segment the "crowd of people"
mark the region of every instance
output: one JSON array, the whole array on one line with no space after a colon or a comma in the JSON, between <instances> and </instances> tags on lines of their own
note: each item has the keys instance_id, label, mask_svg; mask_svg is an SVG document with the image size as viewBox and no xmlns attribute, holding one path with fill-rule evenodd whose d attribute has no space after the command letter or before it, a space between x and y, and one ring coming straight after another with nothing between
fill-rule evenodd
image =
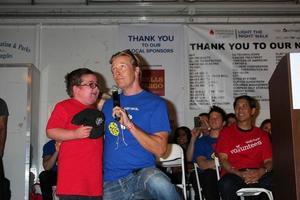
<instances>
[{"instance_id":1,"label":"crowd of people","mask_svg":"<svg viewBox=\"0 0 300 200\"><path fill-rule=\"evenodd\" d=\"M258 187L267 189L272 191L272 157L271 134L271 120L267 119L262 122L259 128L254 124L258 103L254 98L246 95L235 97L233 104L234 113L226 114L224 110L217 106L212 106L208 113L203 113L199 114L200 127L195 127L186 133L191 133L191 136L185 136L190 139L187 149L186 144L181 148L186 149L187 167L192 163L197 163L198 169L198 176L202 190L201 195L207 200L214 200L218 199L227 200L234 200L240 198L235 194L238 189L249 187ZM194 169L190 168L187 173L188 181L192 185L195 192L195 199L200 199L197 185L196 176ZM214 160L217 156L222 169L216 169ZM252 199L268 199L262 194L257 197L252 197ZM218 180L216 170L219 170L221 174L220 180Z\"/></svg>"},{"instance_id":2,"label":"crowd of people","mask_svg":"<svg viewBox=\"0 0 300 200\"><path fill-rule=\"evenodd\" d=\"M183 126L171 131L166 103L163 99L142 88L141 81L141 64L139 58L129 50L124 50L113 55L110 60L112 77L118 87L122 92L118 95L118 99L110 98L105 101L101 101L101 106L97 105L98 99L101 95L99 77L97 73L87 68L80 68L68 73L65 77L66 90L69 98L57 103L52 112L47 124L46 133L51 140L43 146L43 164L44 170L39 176L44 200L52 199L52 186L56 185L56 194L62 200L94 200L107 199L111 200L142 199L176 200L182 198L174 184L181 182L181 168L174 168L168 174L156 166L156 159L162 156L166 153L170 136L173 131L172 142L180 145L185 153L188 180L195 190L195 199L199 199L196 175L193 167L196 162L203 196L208 200L233 200L238 199L236 192L239 188L248 187L261 187L271 190L272 166L271 127L270 119L265 120L258 129L253 122L257 109L257 101L252 97L245 95L236 97L233 103L234 113L227 114L221 107L215 106L210 107L207 113L202 113L197 117L198 121L193 129ZM214 160L217 156L220 160L221 168L221 177L218 181ZM4 112L1 107L0 125L6 122L2 115L8 116L8 112ZM2 141L0 148L1 158L3 153Z\"/></svg>"}]
</instances>

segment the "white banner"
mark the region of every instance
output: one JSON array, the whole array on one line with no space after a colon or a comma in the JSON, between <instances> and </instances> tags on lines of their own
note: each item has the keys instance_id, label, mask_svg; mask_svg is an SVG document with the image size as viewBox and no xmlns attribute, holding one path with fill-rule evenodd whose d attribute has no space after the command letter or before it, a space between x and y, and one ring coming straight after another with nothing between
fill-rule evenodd
<instances>
[{"instance_id":1,"label":"white banner","mask_svg":"<svg viewBox=\"0 0 300 200\"><path fill-rule=\"evenodd\" d=\"M190 110L202 110L206 113L211 105L217 105L223 108L228 112L233 110L232 104L235 97L246 94L254 97L259 101L261 111L260 116L261 120L269 117L269 103L268 82L277 64L286 53L300 51L300 25L280 25L276 24L270 25L260 24L262 25L192 25L187 27L188 40L189 74L189 87L190 97L189 106Z\"/></svg>"},{"instance_id":2,"label":"white banner","mask_svg":"<svg viewBox=\"0 0 300 200\"><path fill-rule=\"evenodd\" d=\"M1 34L0 41L0 63L34 63L35 59L36 35L36 30L35 26L1 26L0 29Z\"/></svg>"},{"instance_id":3,"label":"white banner","mask_svg":"<svg viewBox=\"0 0 300 200\"><path fill-rule=\"evenodd\" d=\"M146 62L143 68L143 79L142 81L144 86L151 91L165 98L168 102L172 126L177 126L178 121L184 121L184 84L184 67L183 50L183 27L178 25L121 25L119 31L119 40L120 42L119 49L129 49L134 53L140 54Z\"/></svg>"}]
</instances>

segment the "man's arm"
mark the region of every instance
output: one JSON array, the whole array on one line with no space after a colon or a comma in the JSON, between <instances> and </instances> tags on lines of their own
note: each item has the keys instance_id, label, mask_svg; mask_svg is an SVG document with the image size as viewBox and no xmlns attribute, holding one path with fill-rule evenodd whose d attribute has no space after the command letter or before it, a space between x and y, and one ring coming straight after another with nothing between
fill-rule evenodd
<instances>
[{"instance_id":1,"label":"man's arm","mask_svg":"<svg viewBox=\"0 0 300 200\"><path fill-rule=\"evenodd\" d=\"M268 159L267 158L264 162L264 168L265 172L269 172L273 169L273 165L272 158Z\"/></svg>"},{"instance_id":2,"label":"man's arm","mask_svg":"<svg viewBox=\"0 0 300 200\"><path fill-rule=\"evenodd\" d=\"M196 160L197 160L198 167L203 170L209 169L213 169L215 168L215 164L214 160L207 160L206 157L202 156L198 156Z\"/></svg>"},{"instance_id":3,"label":"man's arm","mask_svg":"<svg viewBox=\"0 0 300 200\"><path fill-rule=\"evenodd\" d=\"M257 169L251 169L244 172L243 173L243 177L245 181L246 184L257 183L258 181L263 175L272 170L272 159L270 158L271 159L264 160L264 167Z\"/></svg>"},{"instance_id":4,"label":"man's arm","mask_svg":"<svg viewBox=\"0 0 300 200\"><path fill-rule=\"evenodd\" d=\"M112 115L120 117L120 121L119 122L126 127L142 146L147 150L152 153L157 157L161 157L166 153L168 145L168 132L163 132L165 131L155 133L150 135L151 134L148 134L143 130L139 127L136 126L129 118L125 110L118 106L117 106L113 108L113 110Z\"/></svg>"},{"instance_id":5,"label":"man's arm","mask_svg":"<svg viewBox=\"0 0 300 200\"><path fill-rule=\"evenodd\" d=\"M195 128L191 131L192 137L191 135L191 139L188 146L186 153L186 158L188 162L192 162L193 160L193 156L195 147L195 143L200 134L200 129L196 128Z\"/></svg>"},{"instance_id":6,"label":"man's arm","mask_svg":"<svg viewBox=\"0 0 300 200\"><path fill-rule=\"evenodd\" d=\"M228 160L228 155L225 153L218 153L218 157L221 165L222 167L226 172L235 174L241 177L242 177L242 173L236 169L232 167L229 161Z\"/></svg>"},{"instance_id":7,"label":"man's arm","mask_svg":"<svg viewBox=\"0 0 300 200\"><path fill-rule=\"evenodd\" d=\"M4 153L5 145L7 134L7 125L8 117L6 116L0 116L0 156L3 157Z\"/></svg>"},{"instance_id":8,"label":"man's arm","mask_svg":"<svg viewBox=\"0 0 300 200\"><path fill-rule=\"evenodd\" d=\"M144 148L155 155L157 157L161 157L166 153L168 144L168 133L166 132L159 132L152 135L150 135L146 133L138 127L131 122L130 127L130 129L127 124L127 128L137 140L143 147Z\"/></svg>"},{"instance_id":9,"label":"man's arm","mask_svg":"<svg viewBox=\"0 0 300 200\"><path fill-rule=\"evenodd\" d=\"M55 145L55 152L51 155L49 155L43 156L43 166L45 170L49 170L52 169L55 164L56 164L59 150L60 146L60 142L56 142Z\"/></svg>"}]
</instances>

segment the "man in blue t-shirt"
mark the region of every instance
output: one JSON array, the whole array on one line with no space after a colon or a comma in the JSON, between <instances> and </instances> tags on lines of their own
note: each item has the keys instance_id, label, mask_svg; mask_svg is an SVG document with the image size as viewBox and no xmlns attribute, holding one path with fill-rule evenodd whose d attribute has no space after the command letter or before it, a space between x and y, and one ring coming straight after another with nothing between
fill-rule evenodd
<instances>
[{"instance_id":1,"label":"man in blue t-shirt","mask_svg":"<svg viewBox=\"0 0 300 200\"><path fill-rule=\"evenodd\" d=\"M190 156L187 155L187 159L192 157L192 160L187 161L192 161L197 163L199 167L199 179L203 194L206 200L215 200L220 199L217 186L217 178L214 159L214 148L218 137L220 132L226 123L226 115L225 111L221 108L216 106L212 106L209 112L208 125L209 123L209 134L203 136L199 138L199 131L192 131L192 136L187 152ZM199 194L195 177L195 173L190 176L190 180L193 186L196 191L196 195L195 199L199 199L198 194Z\"/></svg>"},{"instance_id":2,"label":"man in blue t-shirt","mask_svg":"<svg viewBox=\"0 0 300 200\"><path fill-rule=\"evenodd\" d=\"M104 199L116 200L137 199L144 199L175 200L180 199L175 187L164 173L155 167L156 161L156 157L160 157L166 152L168 143L168 136L170 131L170 127L166 105L164 101L159 97L142 89L140 82L141 70L138 57L129 50L125 50L112 56L110 63L113 77L117 85L123 91L119 96L121 105L119 106L116 98L107 100L104 105L102 110L105 114L105 132L104 155Z\"/></svg>"},{"instance_id":3,"label":"man in blue t-shirt","mask_svg":"<svg viewBox=\"0 0 300 200\"><path fill-rule=\"evenodd\" d=\"M55 186L57 182L57 161L60 144L54 140L49 140L43 147L43 166L45 171L43 171L39 174L39 178L43 199L44 200L51 200L53 199L52 194L52 186Z\"/></svg>"}]
</instances>

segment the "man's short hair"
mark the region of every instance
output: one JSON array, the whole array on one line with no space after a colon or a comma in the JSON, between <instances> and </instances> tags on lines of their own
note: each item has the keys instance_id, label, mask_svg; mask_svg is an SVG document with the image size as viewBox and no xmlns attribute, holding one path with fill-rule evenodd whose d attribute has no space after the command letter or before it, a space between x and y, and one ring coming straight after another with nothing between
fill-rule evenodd
<instances>
[{"instance_id":1,"label":"man's short hair","mask_svg":"<svg viewBox=\"0 0 300 200\"><path fill-rule=\"evenodd\" d=\"M197 116L200 117L204 116L209 117L209 113L203 112L205 113L201 113Z\"/></svg>"},{"instance_id":2,"label":"man's short hair","mask_svg":"<svg viewBox=\"0 0 300 200\"><path fill-rule=\"evenodd\" d=\"M130 58L131 58L131 64L136 67L139 66L140 66L140 61L138 57L139 56L137 56L133 53L132 52L130 49L125 49L125 50L118 52L113 55L112 56L110 59L109 63L112 64L113 60L118 57L122 56L126 56Z\"/></svg>"},{"instance_id":3,"label":"man's short hair","mask_svg":"<svg viewBox=\"0 0 300 200\"><path fill-rule=\"evenodd\" d=\"M242 99L246 100L249 104L251 109L253 108L257 108L257 103L256 99L247 95L241 95L243 96L239 96L235 98L235 100L233 104L233 107L234 109L238 100Z\"/></svg>"},{"instance_id":4,"label":"man's short hair","mask_svg":"<svg viewBox=\"0 0 300 200\"><path fill-rule=\"evenodd\" d=\"M223 109L217 106L212 106L210 109L209 114L208 112L210 118L210 114L213 112L216 112L220 114L221 114L223 122L224 121L226 121L227 120L226 113Z\"/></svg>"}]
</instances>

